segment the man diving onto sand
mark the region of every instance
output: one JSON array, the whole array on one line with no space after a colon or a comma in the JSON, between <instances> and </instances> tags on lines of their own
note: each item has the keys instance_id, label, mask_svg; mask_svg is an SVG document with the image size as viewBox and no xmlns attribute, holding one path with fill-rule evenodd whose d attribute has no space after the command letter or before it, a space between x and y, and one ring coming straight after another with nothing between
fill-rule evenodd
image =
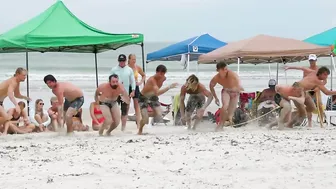
<instances>
[{"instance_id":1,"label":"man diving onto sand","mask_svg":"<svg viewBox=\"0 0 336 189\"><path fill-rule=\"evenodd\" d=\"M317 72L313 70L301 80L298 83L306 92L304 105L302 105L294 101L295 106L298 108L299 115L301 118L305 117L305 112L307 112L308 122L308 126L312 128L312 113L316 108L315 104L313 101L312 96L308 93L311 91L317 91L321 90L324 94L329 95L336 95L336 91L331 91L327 89L324 85L327 83L323 82L328 78L329 73L330 75L330 70L326 67L322 66L324 67L319 68ZM292 119L288 125L288 127L292 127L293 123L297 120L293 119ZM306 107L304 107L305 104Z\"/></svg>"},{"instance_id":2,"label":"man diving onto sand","mask_svg":"<svg viewBox=\"0 0 336 189\"><path fill-rule=\"evenodd\" d=\"M193 74L187 78L186 83L181 87L180 94L180 105L181 119L187 122L188 129L191 129L191 116L195 109L196 109L196 119L193 125L192 129L196 129L196 127L202 119L204 114L205 109L209 106L213 99L213 96L210 91L206 89L204 85L200 83L199 82L198 78ZM186 93L190 95L188 99L186 108L185 109L185 104L184 102ZM205 101L205 97L207 97L207 100L205 104Z\"/></svg>"},{"instance_id":3,"label":"man diving onto sand","mask_svg":"<svg viewBox=\"0 0 336 189\"><path fill-rule=\"evenodd\" d=\"M99 133L100 136L102 136L104 131L104 129L108 129L106 133L106 135L110 135L110 134L120 123L120 111L118 107L117 102L119 98L119 96L121 100L128 105L130 102L130 98L123 85L123 84L119 83L119 79L117 74L113 74L109 76L109 82L104 83L99 85L95 93L95 101L98 101L104 118L105 118L102 126L100 126Z\"/></svg>"},{"instance_id":4,"label":"man diving onto sand","mask_svg":"<svg viewBox=\"0 0 336 189\"><path fill-rule=\"evenodd\" d=\"M63 116L65 116L65 120L67 127L67 133L72 133L73 131L72 119L74 115L76 115L78 111L82 106L84 102L84 98L82 90L76 86L71 83L67 82L57 82L56 78L52 75L45 75L44 80L45 84L49 87L56 96L58 100L57 107L58 105L58 123L61 123L61 128L64 125ZM63 111L62 113L62 103L64 100Z\"/></svg>"},{"instance_id":5,"label":"man diving onto sand","mask_svg":"<svg viewBox=\"0 0 336 189\"><path fill-rule=\"evenodd\" d=\"M223 88L221 92L222 107L220 113L220 121L216 129L216 131L223 129L223 128L225 121L229 121L229 122L232 126L233 122L233 116L236 109L238 105L238 103L240 92L244 90L241 85L238 75L232 71L228 69L226 63L221 62L216 64L216 66L218 74L215 75L211 80L209 86L211 92L215 99L215 103L219 106L219 101L214 88L218 82Z\"/></svg>"},{"instance_id":6,"label":"man diving onto sand","mask_svg":"<svg viewBox=\"0 0 336 189\"><path fill-rule=\"evenodd\" d=\"M290 100L296 101L298 103L302 105L304 104L305 98L305 94L304 89L300 86L298 82L296 82L291 86L285 86L277 85L275 86L276 94L274 98L275 103L279 105L281 108L280 114L278 120L275 121L267 125L266 124L266 128L270 129L274 126L278 125L278 129L281 130L284 128L284 123L290 120L292 108Z\"/></svg>"},{"instance_id":7,"label":"man diving onto sand","mask_svg":"<svg viewBox=\"0 0 336 189\"><path fill-rule=\"evenodd\" d=\"M155 75L150 77L145 84L144 87L140 93L139 98L139 104L141 112L142 120L141 118L138 134L142 136L144 124L148 124L149 120L148 111L147 109L149 105L153 110L154 112L154 119L162 120L162 116L160 104L158 96L162 95L163 94L169 90L176 87L178 83L173 83L168 87L161 89L160 89L166 79L165 75L167 71L167 69L164 65L161 65L157 66Z\"/></svg>"},{"instance_id":8,"label":"man diving onto sand","mask_svg":"<svg viewBox=\"0 0 336 189\"><path fill-rule=\"evenodd\" d=\"M20 113L21 111L20 107L17 102L15 98L23 99L28 100L32 100L28 97L21 95L20 90L20 82L24 82L26 78L27 74L27 71L23 68L21 68L21 67L16 69L14 76L0 83L0 115L4 117L3 118L8 120L11 119L7 114L3 106L3 103L6 97L8 96L10 100L14 105L16 110L16 112Z\"/></svg>"}]
</instances>

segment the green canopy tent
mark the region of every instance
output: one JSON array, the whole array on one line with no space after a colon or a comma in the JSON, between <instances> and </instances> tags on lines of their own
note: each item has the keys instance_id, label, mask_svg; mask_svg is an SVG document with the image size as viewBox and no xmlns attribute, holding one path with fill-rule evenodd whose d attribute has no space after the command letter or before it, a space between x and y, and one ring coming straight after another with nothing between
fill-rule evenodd
<instances>
[{"instance_id":1,"label":"green canopy tent","mask_svg":"<svg viewBox=\"0 0 336 189\"><path fill-rule=\"evenodd\" d=\"M78 18L59 0L46 10L39 15L20 25L1 35L0 36L0 53L11 53L26 52L26 68L28 71L28 52L60 52L83 53L94 53L95 57L96 85L98 86L97 52L98 53L110 50L115 50L122 47L136 44L142 46L142 59L143 69L145 70L143 35L138 33L126 34L113 34L104 32L88 25ZM29 96L29 80L27 76L27 96Z\"/></svg>"}]
</instances>

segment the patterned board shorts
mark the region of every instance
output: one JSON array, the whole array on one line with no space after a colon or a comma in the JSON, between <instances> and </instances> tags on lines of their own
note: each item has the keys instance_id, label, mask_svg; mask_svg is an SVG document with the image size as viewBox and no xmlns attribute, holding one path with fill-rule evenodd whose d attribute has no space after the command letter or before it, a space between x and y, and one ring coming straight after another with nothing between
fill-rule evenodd
<instances>
[{"instance_id":1,"label":"patterned board shorts","mask_svg":"<svg viewBox=\"0 0 336 189\"><path fill-rule=\"evenodd\" d=\"M139 99L139 103L140 109L147 109L149 105L151 108L155 108L161 106L160 101L159 103L159 98L156 96L147 97L143 95L140 92Z\"/></svg>"},{"instance_id":2,"label":"patterned board shorts","mask_svg":"<svg viewBox=\"0 0 336 189\"><path fill-rule=\"evenodd\" d=\"M64 111L67 111L69 107L71 107L77 110L78 111L84 103L84 97L82 96L83 97L79 97L72 101L71 102L66 99L65 98L64 105Z\"/></svg>"},{"instance_id":3,"label":"patterned board shorts","mask_svg":"<svg viewBox=\"0 0 336 189\"><path fill-rule=\"evenodd\" d=\"M205 98L199 95L190 95L188 99L185 111L191 113L196 109L196 110L200 109L204 105L205 99Z\"/></svg>"}]
</instances>

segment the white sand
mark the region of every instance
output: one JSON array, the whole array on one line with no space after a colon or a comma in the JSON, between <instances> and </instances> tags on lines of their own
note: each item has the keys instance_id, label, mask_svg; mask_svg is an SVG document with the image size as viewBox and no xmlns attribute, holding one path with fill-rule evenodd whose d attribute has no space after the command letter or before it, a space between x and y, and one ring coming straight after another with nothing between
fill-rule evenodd
<instances>
[{"instance_id":1,"label":"white sand","mask_svg":"<svg viewBox=\"0 0 336 189\"><path fill-rule=\"evenodd\" d=\"M251 125L239 129L228 128L223 132L213 133L214 125L204 122L197 132L189 132L182 127L164 126L146 127L145 131L150 134L137 137L134 121L127 124L128 133L122 133L119 126L111 137L98 137L98 132L75 133L73 137L58 133L51 133L3 136L0 137L0 189L43 188L86 188L90 189L99 188L209 188L237 188L241 189L264 188L278 189L295 188L314 188L319 189L336 188L336 131L334 127L322 129L316 125L312 130L298 130L270 131Z\"/></svg>"}]
</instances>

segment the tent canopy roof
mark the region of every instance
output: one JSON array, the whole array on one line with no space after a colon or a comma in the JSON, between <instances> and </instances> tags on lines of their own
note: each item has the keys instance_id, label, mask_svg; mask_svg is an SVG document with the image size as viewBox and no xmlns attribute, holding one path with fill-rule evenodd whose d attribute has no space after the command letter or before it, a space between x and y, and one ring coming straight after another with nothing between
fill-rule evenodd
<instances>
[{"instance_id":1,"label":"tent canopy roof","mask_svg":"<svg viewBox=\"0 0 336 189\"><path fill-rule=\"evenodd\" d=\"M202 35L193 37L177 43L169 46L157 51L147 54L147 62L160 60L161 61L178 61L181 59L181 55L184 54L190 54L190 61L192 61L197 60L200 54L204 54L212 51L227 44L227 43L221 41L215 38L208 34L204 34Z\"/></svg>"},{"instance_id":2,"label":"tent canopy roof","mask_svg":"<svg viewBox=\"0 0 336 189\"><path fill-rule=\"evenodd\" d=\"M307 43L299 40L277 37L265 35L258 35L248 39L230 43L223 47L217 49L209 53L200 56L198 62L199 64L210 63L222 62L231 63L237 63L237 58L241 58L241 63L251 63L255 64L277 62L282 63L295 62L307 59L309 54L326 55L330 55L330 48Z\"/></svg>"},{"instance_id":3,"label":"tent canopy roof","mask_svg":"<svg viewBox=\"0 0 336 189\"><path fill-rule=\"evenodd\" d=\"M0 53L15 52L37 51L44 52L82 52L86 53L93 52L101 52L112 49L114 50L127 45L135 44L139 44L143 42L143 35L138 33L128 34L113 34L104 32L88 25L75 16L63 3L62 1L57 1L56 3L37 16L20 25L1 35L0 36Z\"/></svg>"},{"instance_id":4,"label":"tent canopy roof","mask_svg":"<svg viewBox=\"0 0 336 189\"><path fill-rule=\"evenodd\" d=\"M314 44L322 46L330 46L334 45L334 44L336 40L336 27L335 27L333 28L332 28L323 32L310 37L304 40L305 42Z\"/></svg>"}]
</instances>

